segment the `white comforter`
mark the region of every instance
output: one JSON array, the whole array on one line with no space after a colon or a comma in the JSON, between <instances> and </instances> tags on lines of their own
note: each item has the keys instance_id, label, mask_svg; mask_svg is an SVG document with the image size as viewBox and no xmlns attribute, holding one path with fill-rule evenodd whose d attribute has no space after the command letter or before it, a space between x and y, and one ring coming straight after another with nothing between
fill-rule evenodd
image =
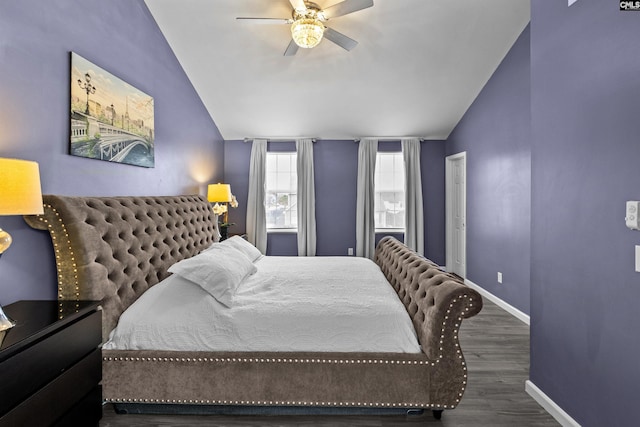
<instances>
[{"instance_id":1,"label":"white comforter","mask_svg":"<svg viewBox=\"0 0 640 427\"><path fill-rule=\"evenodd\" d=\"M256 262L257 273L249 277L240 285L231 308L224 307L197 285L175 274L150 289L123 314L103 349L133 349L195 351L265 351L396 352L417 353L421 351L410 319L403 305L375 263L367 259L352 257L264 257Z\"/></svg>"}]
</instances>

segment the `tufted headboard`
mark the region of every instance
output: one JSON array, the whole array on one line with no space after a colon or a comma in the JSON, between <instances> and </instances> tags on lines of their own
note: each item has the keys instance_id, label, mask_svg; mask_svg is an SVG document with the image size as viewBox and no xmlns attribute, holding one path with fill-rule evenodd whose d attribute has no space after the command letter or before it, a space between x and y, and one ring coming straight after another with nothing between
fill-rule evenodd
<instances>
[{"instance_id":1,"label":"tufted headboard","mask_svg":"<svg viewBox=\"0 0 640 427\"><path fill-rule=\"evenodd\" d=\"M114 328L121 313L149 288L169 276L167 269L176 262L196 254L219 238L212 209L205 198L197 195L179 196L129 197L77 197L44 195L44 215L24 217L28 224L34 228L49 231L54 249L58 276L58 300L101 300L103 309L103 340L107 339L109 333Z\"/></svg>"},{"instance_id":2,"label":"tufted headboard","mask_svg":"<svg viewBox=\"0 0 640 427\"><path fill-rule=\"evenodd\" d=\"M442 354L442 347L451 343L443 343L443 336L455 336L453 347L457 345L457 329L460 323L446 321L457 312L463 318L471 317L479 313L483 305L481 296L474 290L463 284L460 279L441 270L438 265L414 252L395 238L388 236L381 239L376 248L375 261L379 266L387 279L395 289L410 315L420 343L424 352L430 359L435 360ZM460 351L452 347L451 351Z\"/></svg>"}]
</instances>

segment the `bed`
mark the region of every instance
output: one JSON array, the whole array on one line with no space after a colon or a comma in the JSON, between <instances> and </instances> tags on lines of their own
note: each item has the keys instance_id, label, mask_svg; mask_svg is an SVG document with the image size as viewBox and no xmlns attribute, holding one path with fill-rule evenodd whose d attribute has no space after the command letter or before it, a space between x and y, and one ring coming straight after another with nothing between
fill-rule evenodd
<instances>
[{"instance_id":1,"label":"bed","mask_svg":"<svg viewBox=\"0 0 640 427\"><path fill-rule=\"evenodd\" d=\"M367 345L382 339L374 332L396 329L383 319L366 320L371 336L360 337L362 347L332 346L330 351L324 350L318 333L306 334L294 347L254 346L255 337L248 338L246 347L198 346L149 348L145 345L120 348L109 340L121 317L128 318L136 306L143 306L142 312L153 311L154 303L144 305L142 297L184 285L193 295L193 301L201 302L207 295L176 280L169 270L219 246L215 218L206 199L200 196L108 197L74 197L47 195L44 199L44 215L25 217L31 227L48 231L51 235L58 272L58 299L63 300L101 300L103 309L103 401L113 403L122 411L197 413L275 408L282 412L293 409L312 414L317 410L340 411L380 410L385 411L410 411L431 409L438 419L443 410L453 409L459 404L467 384L467 368L458 338L461 321L478 313L483 305L479 294L391 237L383 238L376 248L376 269L393 291L413 330L418 349L405 348L405 343L387 348ZM260 271L282 269L278 265L266 267L265 260L256 260ZM356 304L365 287L344 299ZM166 311L161 311L148 324L159 323ZM166 325L159 325L156 333L168 330ZM308 261L291 258L286 263Z\"/></svg>"}]
</instances>

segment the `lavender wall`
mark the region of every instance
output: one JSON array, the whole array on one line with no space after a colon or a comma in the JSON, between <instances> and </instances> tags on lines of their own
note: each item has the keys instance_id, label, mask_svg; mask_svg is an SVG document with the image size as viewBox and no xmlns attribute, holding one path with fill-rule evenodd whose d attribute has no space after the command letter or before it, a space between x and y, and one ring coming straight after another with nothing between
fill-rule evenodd
<instances>
[{"instance_id":1,"label":"lavender wall","mask_svg":"<svg viewBox=\"0 0 640 427\"><path fill-rule=\"evenodd\" d=\"M640 318L637 306L640 299L640 273L634 272L634 245L640 245L640 232L628 230L624 223L626 200L639 200L638 175L640 155L640 91L638 43L640 39L640 13L619 11L617 2L581 0L569 8L562 1L533 0L531 26L532 170L531 347L531 380L583 426L629 426L638 424L637 406L640 395L640 370L638 366Z\"/></svg>"},{"instance_id":2,"label":"lavender wall","mask_svg":"<svg viewBox=\"0 0 640 427\"><path fill-rule=\"evenodd\" d=\"M223 178L223 140L142 0L64 0L48 1L22 0L0 2L0 156L39 161L43 192L70 195L166 195L203 192L206 183ZM75 52L152 96L155 102L155 168L148 169L68 156L70 51ZM12 234L15 242L0 260L0 304L6 304L21 299L43 299L56 297L55 268L50 240L46 232L31 230L20 217L0 217L0 226Z\"/></svg>"},{"instance_id":3,"label":"lavender wall","mask_svg":"<svg viewBox=\"0 0 640 427\"><path fill-rule=\"evenodd\" d=\"M346 255L348 247L355 248L356 189L358 145L350 140L320 140L314 144L314 163L316 191L317 256ZM425 217L425 255L438 263L444 263L444 141L424 141L421 146L422 173ZM231 185L232 191L238 198L240 205L237 209L230 209L229 219L237 224L230 229L232 234L245 232L246 203L248 188L249 164L251 144L240 141L225 141L225 181ZM268 245L267 254L272 255L297 255L297 243L295 234L287 233L270 233L268 237ZM269 143L268 149L272 151L295 151L295 144L286 142ZM400 151L400 142L380 142L379 150ZM395 235L401 240L403 235Z\"/></svg>"},{"instance_id":4,"label":"lavender wall","mask_svg":"<svg viewBox=\"0 0 640 427\"><path fill-rule=\"evenodd\" d=\"M448 155L467 151L467 278L525 313L529 313L530 281L530 198L531 194L530 119L530 31L528 25L447 140L446 149ZM497 283L497 272L503 272L503 284Z\"/></svg>"},{"instance_id":5,"label":"lavender wall","mask_svg":"<svg viewBox=\"0 0 640 427\"><path fill-rule=\"evenodd\" d=\"M445 265L445 160L445 141L423 141L421 145L421 165L423 196L423 203L425 235L425 256L440 265Z\"/></svg>"}]
</instances>

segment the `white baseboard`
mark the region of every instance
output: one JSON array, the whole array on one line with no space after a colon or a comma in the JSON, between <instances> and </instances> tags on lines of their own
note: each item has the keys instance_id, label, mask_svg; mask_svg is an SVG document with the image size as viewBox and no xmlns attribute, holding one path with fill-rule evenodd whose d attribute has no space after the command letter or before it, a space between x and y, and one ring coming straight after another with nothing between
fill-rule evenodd
<instances>
[{"instance_id":1,"label":"white baseboard","mask_svg":"<svg viewBox=\"0 0 640 427\"><path fill-rule=\"evenodd\" d=\"M530 380L526 380L525 385L525 391L553 417L564 427L582 427L574 420ZM463 280L466 285L480 293L485 298L491 301L524 323L530 326L530 316L501 299L468 279Z\"/></svg>"},{"instance_id":2,"label":"white baseboard","mask_svg":"<svg viewBox=\"0 0 640 427\"><path fill-rule=\"evenodd\" d=\"M484 297L488 299L524 323L530 326L530 316L513 306L491 293L486 290L473 282L467 279L464 280L466 285L473 289L477 291Z\"/></svg>"},{"instance_id":3,"label":"white baseboard","mask_svg":"<svg viewBox=\"0 0 640 427\"><path fill-rule=\"evenodd\" d=\"M530 380L525 381L525 391L564 427L580 427L580 425L559 406L552 400Z\"/></svg>"}]
</instances>

